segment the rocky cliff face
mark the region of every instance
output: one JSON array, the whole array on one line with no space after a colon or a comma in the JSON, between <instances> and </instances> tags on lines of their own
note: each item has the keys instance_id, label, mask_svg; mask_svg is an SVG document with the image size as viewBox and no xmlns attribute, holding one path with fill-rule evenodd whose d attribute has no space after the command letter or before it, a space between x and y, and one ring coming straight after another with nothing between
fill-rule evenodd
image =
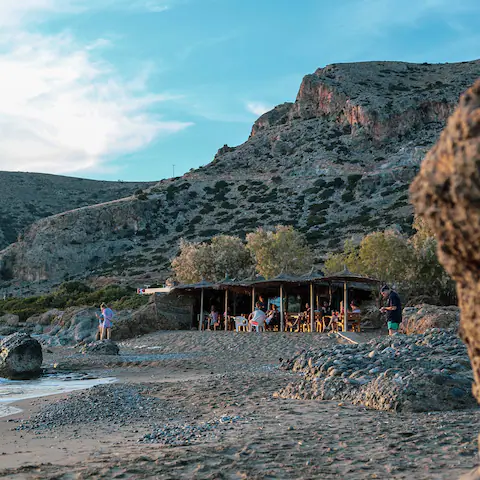
<instances>
[{"instance_id":1,"label":"rocky cliff face","mask_svg":"<svg viewBox=\"0 0 480 480\"><path fill-rule=\"evenodd\" d=\"M139 190L152 186L156 182L118 182L98 181L53 175L17 172L6 172L0 171L0 249L4 248L9 244L15 242L20 234L30 225L37 220L65 211L109 201L130 195Z\"/></svg>"},{"instance_id":2,"label":"rocky cliff face","mask_svg":"<svg viewBox=\"0 0 480 480\"><path fill-rule=\"evenodd\" d=\"M165 180L147 190L147 194L63 213L39 221L32 226L20 241L0 252L0 274L5 289L13 282L25 281L33 289L33 282L59 282L68 278L100 275L145 278L165 277L172 257L176 254L179 239L204 240L220 233L243 235L257 227L289 224L302 231L316 248L319 262L327 251L341 247L346 238L358 238L367 232L394 226L407 231L413 217L407 190L425 154L438 137L447 117L456 106L460 93L480 75L480 61L437 65L390 62L372 62L328 66L304 78L295 103L286 103L261 116L254 124L250 137L242 146L221 148L211 163L180 178Z\"/></svg>"}]
</instances>

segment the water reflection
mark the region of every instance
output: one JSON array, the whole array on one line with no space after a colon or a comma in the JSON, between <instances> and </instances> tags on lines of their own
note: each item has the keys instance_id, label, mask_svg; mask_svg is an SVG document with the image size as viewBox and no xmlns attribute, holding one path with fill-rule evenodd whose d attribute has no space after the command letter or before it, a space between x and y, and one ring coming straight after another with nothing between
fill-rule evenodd
<instances>
[{"instance_id":1,"label":"water reflection","mask_svg":"<svg viewBox=\"0 0 480 480\"><path fill-rule=\"evenodd\" d=\"M34 380L11 380L0 378L0 417L11 415L20 412L20 409L10 404L23 400L87 389L100 384L112 383L116 381L115 377L99 378L95 378L90 375L74 373L76 374L56 374L44 376Z\"/></svg>"}]
</instances>

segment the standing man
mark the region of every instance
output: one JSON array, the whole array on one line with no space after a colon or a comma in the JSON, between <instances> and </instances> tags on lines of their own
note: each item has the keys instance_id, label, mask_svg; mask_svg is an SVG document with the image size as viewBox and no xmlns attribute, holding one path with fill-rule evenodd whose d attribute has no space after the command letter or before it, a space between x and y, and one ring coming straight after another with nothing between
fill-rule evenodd
<instances>
[{"instance_id":1,"label":"standing man","mask_svg":"<svg viewBox=\"0 0 480 480\"><path fill-rule=\"evenodd\" d=\"M388 299L388 305L379 309L383 313L387 313L387 322L389 333L389 335L393 335L397 334L400 325L402 321L402 310L401 303L400 299L398 295L395 291L391 290L389 286L386 285L381 288L381 293L384 299Z\"/></svg>"},{"instance_id":2,"label":"standing man","mask_svg":"<svg viewBox=\"0 0 480 480\"><path fill-rule=\"evenodd\" d=\"M259 304L259 309L265 313L267 312L267 305L265 301L263 296L259 296L259 300L258 300L257 304Z\"/></svg>"}]
</instances>

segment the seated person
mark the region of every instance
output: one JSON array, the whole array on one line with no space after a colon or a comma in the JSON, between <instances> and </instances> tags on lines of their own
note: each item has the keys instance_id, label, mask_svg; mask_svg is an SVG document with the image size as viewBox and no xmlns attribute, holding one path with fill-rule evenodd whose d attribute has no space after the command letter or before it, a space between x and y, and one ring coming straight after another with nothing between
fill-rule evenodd
<instances>
[{"instance_id":1,"label":"seated person","mask_svg":"<svg viewBox=\"0 0 480 480\"><path fill-rule=\"evenodd\" d=\"M311 309L308 303L306 303L305 306L304 317L309 318L310 318L311 310Z\"/></svg>"},{"instance_id":2,"label":"seated person","mask_svg":"<svg viewBox=\"0 0 480 480\"><path fill-rule=\"evenodd\" d=\"M352 313L361 313L361 311L359 307L358 307L354 301L351 301L350 304L350 308Z\"/></svg>"},{"instance_id":3,"label":"seated person","mask_svg":"<svg viewBox=\"0 0 480 480\"><path fill-rule=\"evenodd\" d=\"M258 302L257 301L255 310L249 315L248 320L249 330L250 332L252 330L252 326L264 326L266 317L265 318L265 314L260 308L260 302Z\"/></svg>"},{"instance_id":4,"label":"seated person","mask_svg":"<svg viewBox=\"0 0 480 480\"><path fill-rule=\"evenodd\" d=\"M322 316L326 316L324 315L331 316L332 314L332 309L330 305L329 305L327 301L325 301L324 303L323 301L323 305L321 308Z\"/></svg>"},{"instance_id":5,"label":"seated person","mask_svg":"<svg viewBox=\"0 0 480 480\"><path fill-rule=\"evenodd\" d=\"M275 304L271 304L270 307L271 307L269 311L268 311L266 315L267 315L265 322L266 325L270 327L278 326L280 323L280 315Z\"/></svg>"},{"instance_id":6,"label":"seated person","mask_svg":"<svg viewBox=\"0 0 480 480\"><path fill-rule=\"evenodd\" d=\"M325 324L325 329L331 329L332 331L337 329L340 319L339 315L340 315L338 311L334 311L333 313L332 311L331 319L327 322Z\"/></svg>"},{"instance_id":7,"label":"seated person","mask_svg":"<svg viewBox=\"0 0 480 480\"><path fill-rule=\"evenodd\" d=\"M213 305L212 304L211 311L209 317L209 325L208 329L212 328L211 327L215 328L219 326L220 324L220 319L219 314L216 310L215 306Z\"/></svg>"}]
</instances>

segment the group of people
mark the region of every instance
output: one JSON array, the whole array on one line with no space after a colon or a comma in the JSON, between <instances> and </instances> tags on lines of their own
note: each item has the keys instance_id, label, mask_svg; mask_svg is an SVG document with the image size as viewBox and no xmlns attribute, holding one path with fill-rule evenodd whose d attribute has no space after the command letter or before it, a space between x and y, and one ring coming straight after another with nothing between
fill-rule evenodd
<instances>
[{"instance_id":1,"label":"group of people","mask_svg":"<svg viewBox=\"0 0 480 480\"><path fill-rule=\"evenodd\" d=\"M270 304L270 308L267 310L266 304L260 295L259 300L256 302L255 309L248 317L248 322L249 330L251 330L255 327L263 327L272 330L276 327L280 327L280 313L275 304Z\"/></svg>"},{"instance_id":2,"label":"group of people","mask_svg":"<svg viewBox=\"0 0 480 480\"><path fill-rule=\"evenodd\" d=\"M255 327L261 326L267 329L273 330L280 327L280 313L277 306L272 303L268 309L263 297L259 295L259 298L255 305L254 311L250 313L247 320L250 332ZM402 321L402 310L400 298L397 293L388 286L381 287L381 294L388 304L381 308L380 312L386 314L388 330L390 335L398 333L399 327ZM325 320L325 330L336 330L344 313L343 302L340 302L340 310L334 310L326 300L321 307L317 307L315 311L320 313ZM221 316L213 304L210 312L207 317L207 329L215 329L220 326ZM309 320L311 315L311 306L306 302L304 311L299 314L294 326L298 326L300 322ZM360 314L361 310L355 300L352 300L349 305L348 314ZM105 327L108 336L111 325L111 318L108 313L103 322L107 325L110 324L110 327ZM225 318L228 318L228 312L225 312Z\"/></svg>"},{"instance_id":3,"label":"group of people","mask_svg":"<svg viewBox=\"0 0 480 480\"><path fill-rule=\"evenodd\" d=\"M261 326L267 329L274 329L274 327L280 325L280 314L276 305L275 304L271 304L268 310L263 297L259 295L259 300L256 302L254 311L248 316L247 322L250 330L255 326L256 327ZM215 330L220 327L222 318L215 305L212 305L209 314L203 314L206 322L205 327L208 330ZM224 312L224 318L227 319L229 318L228 312Z\"/></svg>"}]
</instances>

